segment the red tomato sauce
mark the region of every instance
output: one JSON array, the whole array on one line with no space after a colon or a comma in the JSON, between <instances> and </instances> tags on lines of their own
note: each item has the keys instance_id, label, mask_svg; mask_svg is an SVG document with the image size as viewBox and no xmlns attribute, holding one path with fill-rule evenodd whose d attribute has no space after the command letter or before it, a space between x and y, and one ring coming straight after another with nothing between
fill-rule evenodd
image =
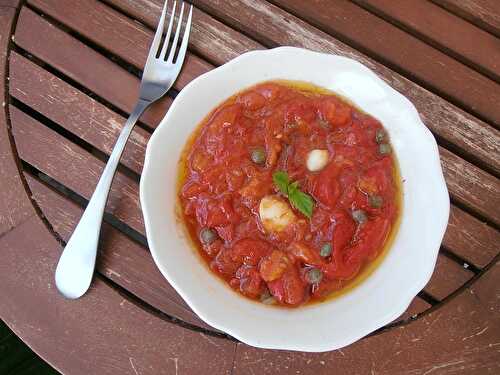
<instances>
[{"instance_id":1,"label":"red tomato sauce","mask_svg":"<svg viewBox=\"0 0 500 375\"><path fill-rule=\"evenodd\" d=\"M241 92L222 103L203 121L187 146L181 162L182 176L180 181L179 196L184 222L194 243L212 271L227 282L231 287L248 298L291 307L313 301L323 300L329 295L344 288L381 254L397 223L399 188L396 162L387 136L380 122L332 93L309 85L284 81L269 81ZM313 206L310 217L291 205L291 196L284 194L272 180L277 171L285 172L301 191L312 198ZM266 196L288 210L284 226L279 215L271 218L270 224L263 225L261 201ZM321 150L326 157L320 170L309 171L307 161L311 150Z\"/></svg>"}]
</instances>

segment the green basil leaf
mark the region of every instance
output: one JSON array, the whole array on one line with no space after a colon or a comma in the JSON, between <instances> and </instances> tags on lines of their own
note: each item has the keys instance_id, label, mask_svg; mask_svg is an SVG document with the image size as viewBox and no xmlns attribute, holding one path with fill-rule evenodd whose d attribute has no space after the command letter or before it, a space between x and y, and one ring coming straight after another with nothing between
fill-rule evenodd
<instances>
[{"instance_id":1,"label":"green basil leaf","mask_svg":"<svg viewBox=\"0 0 500 375\"><path fill-rule=\"evenodd\" d=\"M274 183L282 193L286 196L288 196L288 192L289 178L287 173L283 171L277 171L273 173L273 181Z\"/></svg>"},{"instance_id":2,"label":"green basil leaf","mask_svg":"<svg viewBox=\"0 0 500 375\"><path fill-rule=\"evenodd\" d=\"M313 210L314 204L313 198L309 195L303 192L299 189L299 185L298 180L290 184L289 178L287 173L283 171L278 171L273 174L273 183L277 186L281 193L288 197L290 204L296 209L306 216L306 217L311 218Z\"/></svg>"},{"instance_id":3,"label":"green basil leaf","mask_svg":"<svg viewBox=\"0 0 500 375\"><path fill-rule=\"evenodd\" d=\"M289 200L292 206L298 210L307 217L311 218L313 211L314 202L313 198L309 195L297 189L289 194Z\"/></svg>"}]
</instances>

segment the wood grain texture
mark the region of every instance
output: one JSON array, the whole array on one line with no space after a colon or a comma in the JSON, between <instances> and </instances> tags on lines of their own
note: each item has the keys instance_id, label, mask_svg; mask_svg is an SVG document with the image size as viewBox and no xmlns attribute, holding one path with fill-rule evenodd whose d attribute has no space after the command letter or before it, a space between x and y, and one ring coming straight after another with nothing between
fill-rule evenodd
<instances>
[{"instance_id":1,"label":"wood grain texture","mask_svg":"<svg viewBox=\"0 0 500 375\"><path fill-rule=\"evenodd\" d=\"M42 125L16 108L11 105L10 112L13 134L15 138L18 154L24 160L86 199L89 199L93 192L104 167L104 163L97 158L61 136L52 130ZM106 212L112 214L138 232L144 233L144 225L142 215L139 207L138 186L137 182L117 171L114 179L106 206Z\"/></svg>"},{"instance_id":2,"label":"wood grain texture","mask_svg":"<svg viewBox=\"0 0 500 375\"><path fill-rule=\"evenodd\" d=\"M474 276L474 273L445 256L438 257L435 269L431 279L425 289L425 291L438 300L442 300L457 290Z\"/></svg>"},{"instance_id":3,"label":"wood grain texture","mask_svg":"<svg viewBox=\"0 0 500 375\"><path fill-rule=\"evenodd\" d=\"M104 374L156 374L209 373L230 374L234 350L233 342L189 330L165 321L135 305L99 279L95 280L87 294L78 300L69 300L62 298L55 288L53 277L56 263L61 251L60 246L38 217L33 217L1 238L2 260L0 264L0 301L0 315L31 348L60 372L73 375Z\"/></svg>"},{"instance_id":4,"label":"wood grain texture","mask_svg":"<svg viewBox=\"0 0 500 375\"><path fill-rule=\"evenodd\" d=\"M495 35L500 38L500 6L498 0L430 0L433 2L440 5L451 12L452 12Z\"/></svg>"},{"instance_id":5,"label":"wood grain texture","mask_svg":"<svg viewBox=\"0 0 500 375\"><path fill-rule=\"evenodd\" d=\"M101 229L99 252L96 266L97 270L116 283L148 304L174 318L206 329L215 330L202 321L188 306L161 274L154 263L147 249L138 244L108 224L104 223ZM83 212L82 208L56 192L29 174L25 174L30 189L34 199L45 217L50 223L53 229L64 241L68 241Z\"/></svg>"},{"instance_id":6,"label":"wood grain texture","mask_svg":"<svg viewBox=\"0 0 500 375\"><path fill-rule=\"evenodd\" d=\"M484 267L492 261L495 256L500 252L500 232L480 221L453 205L452 204L448 226L443 241L443 246L448 250L454 253L477 267Z\"/></svg>"},{"instance_id":7,"label":"wood grain texture","mask_svg":"<svg viewBox=\"0 0 500 375\"><path fill-rule=\"evenodd\" d=\"M255 1L241 0L226 2L215 0L195 0L195 4L215 15L226 20L226 22L271 46L282 45L289 45L307 48L313 50L337 54L355 59L373 70L393 87L409 98L417 108L424 123L438 136L446 140L457 147L471 160L481 161L497 172L500 171L500 134L497 130L410 81L381 64L375 62L359 52L340 42L327 34L273 5L260 0Z\"/></svg>"},{"instance_id":8,"label":"wood grain texture","mask_svg":"<svg viewBox=\"0 0 500 375\"><path fill-rule=\"evenodd\" d=\"M105 106L70 85L17 53L12 51L10 59L10 94L17 99L56 123L57 123L96 148L109 155L123 126L125 119ZM142 171L145 150L150 134L139 127L135 127L128 141L120 162L138 174Z\"/></svg>"},{"instance_id":9,"label":"wood grain texture","mask_svg":"<svg viewBox=\"0 0 500 375\"><path fill-rule=\"evenodd\" d=\"M124 110L129 111L133 106L134 96L124 100L119 98L131 90L137 90L138 82L135 77L126 77L126 74L113 75L114 71L107 61L104 65L103 57L97 54L63 32L55 28L29 10L23 9L18 27L16 31L16 42L31 53L59 69L74 79L84 83L100 96ZM470 159L486 165L494 171L500 173L500 158L495 156L500 153L500 132L485 124L456 109L452 111L448 108L441 107L440 103L447 103L438 97L433 97L429 92L421 93L415 92L417 86L401 78L400 83L406 83L410 86L415 86L410 93L414 93L415 99L422 103L422 99L429 96L429 105L424 104L425 108L419 108L424 122L441 137L457 147ZM144 120L150 127L154 127L159 122L171 102L160 104L145 115ZM100 76L111 77L116 77L116 82L124 82L125 89L117 90L109 89L106 85L108 79L99 79ZM71 57L75 55L85 62L86 69L76 60ZM218 46L206 43L205 47L208 52ZM89 77L88 70L96 72ZM185 77L193 80L195 76ZM102 72L104 66L106 66L106 71ZM245 39L240 33L240 39ZM210 29L204 29L207 33ZM65 48L59 48L63 44ZM100 36L105 39L105 35Z\"/></svg>"},{"instance_id":10,"label":"wood grain texture","mask_svg":"<svg viewBox=\"0 0 500 375\"><path fill-rule=\"evenodd\" d=\"M13 96L103 152L109 154L116 139L124 119L50 73L44 70L20 55L13 53L11 57L11 80L10 89ZM445 243L448 249L465 258L484 255L482 264L497 253L494 231L482 231L476 237L477 225L477 220L470 218L470 215L463 213L460 218L464 225L450 228L450 232L445 239ZM121 162L137 173L142 170L145 148L150 135L138 128L132 134ZM473 242L464 242L462 233L468 233ZM490 250L484 252L481 246L488 246ZM456 177L458 179L465 178L465 175ZM486 233L490 233L487 237L482 236ZM451 189L452 195L456 193Z\"/></svg>"},{"instance_id":11,"label":"wood grain texture","mask_svg":"<svg viewBox=\"0 0 500 375\"><path fill-rule=\"evenodd\" d=\"M15 32L15 42L21 47L83 86L125 112L131 112L136 102L140 83L139 79L135 76L74 38L52 25L24 6L21 11ZM169 107L172 101L171 97L165 95L160 101L146 111L140 120L151 128L155 128Z\"/></svg>"},{"instance_id":12,"label":"wood grain texture","mask_svg":"<svg viewBox=\"0 0 500 375\"><path fill-rule=\"evenodd\" d=\"M274 0L275 3L296 14L331 34L343 38L358 49L365 51L371 56L423 85L442 96L449 98L458 103L469 111L473 111L497 126L500 126L500 111L491 107L500 97L500 86L496 83L462 64L453 58L433 48L422 41L346 0L340 0L333 2L326 0L318 0L311 2L305 2L298 0ZM493 37L495 49L500 49L500 42ZM489 90L494 90L496 94L490 94ZM404 8L405 14L411 9ZM404 7L404 3L397 6Z\"/></svg>"},{"instance_id":13,"label":"wood grain texture","mask_svg":"<svg viewBox=\"0 0 500 375\"><path fill-rule=\"evenodd\" d=\"M484 216L497 225L500 225L500 210L497 209L500 207L500 180L493 176L476 167L443 148L439 147L440 157L448 188L456 200Z\"/></svg>"},{"instance_id":14,"label":"wood grain texture","mask_svg":"<svg viewBox=\"0 0 500 375\"><path fill-rule=\"evenodd\" d=\"M29 200L25 192L24 187L20 179L17 164L14 157L10 139L9 140L6 111L6 95L4 82L6 78L7 59L8 57L7 50L10 39L10 33L16 9L14 8L15 2L4 2L0 10L0 100L2 104L0 108L0 179L2 188L0 190L0 237L11 230L34 214Z\"/></svg>"},{"instance_id":15,"label":"wood grain texture","mask_svg":"<svg viewBox=\"0 0 500 375\"><path fill-rule=\"evenodd\" d=\"M145 64L154 33L150 30L128 18L123 16L111 8L96 0L79 1L75 0L29 0L30 4L38 8L112 53L119 56L127 62L142 70ZM195 77L211 69L214 66L187 51L184 64L179 76L174 84L175 88L180 89Z\"/></svg>"},{"instance_id":16,"label":"wood grain texture","mask_svg":"<svg viewBox=\"0 0 500 375\"><path fill-rule=\"evenodd\" d=\"M220 65L245 52L264 48L262 45L255 41L242 35L235 30L220 22L197 8L193 8L192 26L190 35L189 48L196 53L201 55L210 62ZM144 23L154 30L156 29L159 17L163 4L162 0L107 0L107 2L122 10L121 11ZM169 7L167 13L167 20L171 13L171 8Z\"/></svg>"},{"instance_id":17,"label":"wood grain texture","mask_svg":"<svg viewBox=\"0 0 500 375\"><path fill-rule=\"evenodd\" d=\"M426 42L493 79L498 82L500 78L500 39L439 7L431 2L406 0L396 2L389 0L353 0L358 4L391 21L401 26Z\"/></svg>"},{"instance_id":18,"label":"wood grain texture","mask_svg":"<svg viewBox=\"0 0 500 375\"><path fill-rule=\"evenodd\" d=\"M497 374L500 370L500 355L498 351L500 332L500 300L497 286L500 281L500 264L497 263L477 282L443 307L409 325L366 338L340 350L317 354L285 351L260 350L238 343L233 375L274 374L306 374L329 375L333 373L344 374L424 375L433 374L461 374L474 375Z\"/></svg>"}]
</instances>

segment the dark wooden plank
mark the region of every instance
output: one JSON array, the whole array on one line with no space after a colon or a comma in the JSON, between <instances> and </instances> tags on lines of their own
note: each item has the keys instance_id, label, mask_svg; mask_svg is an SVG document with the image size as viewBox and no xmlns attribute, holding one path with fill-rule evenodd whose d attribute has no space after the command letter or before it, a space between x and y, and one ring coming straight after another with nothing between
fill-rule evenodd
<instances>
[{"instance_id":1,"label":"dark wooden plank","mask_svg":"<svg viewBox=\"0 0 500 375\"><path fill-rule=\"evenodd\" d=\"M19 175L18 168L12 153L12 149L8 133L5 102L5 72L7 72L7 51L9 40L9 36L16 10L15 9L16 2L5 3L5 7L0 7L0 100L2 104L0 111L0 179L2 188L0 190L0 237L33 215L31 204L24 191Z\"/></svg>"},{"instance_id":2,"label":"dark wooden plank","mask_svg":"<svg viewBox=\"0 0 500 375\"><path fill-rule=\"evenodd\" d=\"M437 262L433 275L425 289L425 291L438 300L442 300L457 290L473 277L474 275L471 271L458 264L445 256L439 256Z\"/></svg>"},{"instance_id":3,"label":"dark wooden plank","mask_svg":"<svg viewBox=\"0 0 500 375\"><path fill-rule=\"evenodd\" d=\"M500 210L497 209L500 207L500 180L476 167L447 150L442 147L439 147L442 165L449 191L453 192L453 196L456 200L483 215L497 225L500 225Z\"/></svg>"},{"instance_id":4,"label":"dark wooden plank","mask_svg":"<svg viewBox=\"0 0 500 375\"><path fill-rule=\"evenodd\" d=\"M256 349L243 344L238 344L233 375L275 374L306 374L329 375L333 373L344 374L379 374L390 375L413 374L425 375L430 374L482 375L499 373L500 365L498 349L500 333L500 302L498 298L498 285L500 281L500 264L496 263L478 282L442 307L414 322L364 339L340 350L323 353L310 353Z\"/></svg>"},{"instance_id":5,"label":"dark wooden plank","mask_svg":"<svg viewBox=\"0 0 500 375\"><path fill-rule=\"evenodd\" d=\"M14 54L11 59L11 93L16 97L51 119L59 123L64 127L106 153L109 152L118 134L119 127L113 126L109 129L109 124L116 123L115 115L100 104L92 101L92 100L52 75L20 56ZM484 231L477 236L475 235L479 223L468 215L462 212L459 219L468 225L456 227L456 223L450 230L453 235L449 234L445 238L445 246L459 255L473 258L478 254L484 258L482 265L484 266L497 252L495 239L497 232L491 229L487 232L490 236L484 237ZM139 138L133 138L131 146L137 151L125 156L125 164L139 172L142 167L143 154L147 140L147 135ZM464 233L469 233L472 242L465 242L461 239ZM484 251L483 245L488 247L491 251ZM70 102L64 99L68 97L74 98ZM89 124L88 117L92 119Z\"/></svg>"},{"instance_id":6,"label":"dark wooden plank","mask_svg":"<svg viewBox=\"0 0 500 375\"><path fill-rule=\"evenodd\" d=\"M305 2L298 0L272 0L276 3L318 26L332 35L336 35L347 41L356 48L364 51L375 59L398 70L411 79L420 83L442 96L448 97L468 111L472 111L500 127L500 109L496 104L500 99L500 85L478 73L403 31L346 0ZM244 1L222 2L215 0L196 0L195 4L208 4L211 8L217 8L216 12L230 21L236 17L232 13L236 8L239 18L243 17L253 25L245 25L246 32L262 40L284 39L286 44L313 37L299 29L290 30L290 35L278 30L285 19L289 21L287 28L292 26L293 20L277 8L262 1L248 2ZM325 45L324 41L314 36L315 41L306 44ZM263 16L253 19L246 13L250 10Z\"/></svg>"},{"instance_id":7,"label":"dark wooden plank","mask_svg":"<svg viewBox=\"0 0 500 375\"><path fill-rule=\"evenodd\" d=\"M96 267L102 273L119 285L150 305L167 314L182 321L204 328L215 330L199 319L161 274L155 265L148 251L108 224L104 223L101 230L99 255ZM50 222L53 229L64 241L68 240L84 210L28 174L24 174L34 199L37 203L46 219Z\"/></svg>"},{"instance_id":8,"label":"dark wooden plank","mask_svg":"<svg viewBox=\"0 0 500 375\"><path fill-rule=\"evenodd\" d=\"M358 4L410 31L428 43L495 80L500 81L500 39L460 18L453 15L442 8L428 1L421 1L405 0L397 2L389 0L353 0Z\"/></svg>"},{"instance_id":9,"label":"dark wooden plank","mask_svg":"<svg viewBox=\"0 0 500 375\"><path fill-rule=\"evenodd\" d=\"M235 344L230 341L192 331L163 320L133 303L99 279L96 279L88 293L78 300L68 300L61 297L54 284L54 271L61 247L38 217L34 217L1 238L2 260L0 264L0 317L12 326L16 334L38 354L62 373L75 375L102 374L125 374L138 375L168 373L190 374L211 373L230 374Z\"/></svg>"},{"instance_id":10,"label":"dark wooden plank","mask_svg":"<svg viewBox=\"0 0 500 375\"><path fill-rule=\"evenodd\" d=\"M124 123L125 119L108 108L15 52L12 52L10 58L10 94L48 118L64 127L71 132L103 152L109 155ZM120 162L125 165L136 173L141 174L146 146L150 136L149 133L136 126L129 139Z\"/></svg>"},{"instance_id":11,"label":"dark wooden plank","mask_svg":"<svg viewBox=\"0 0 500 375\"><path fill-rule=\"evenodd\" d=\"M443 241L443 246L448 250L454 253L477 267L483 267L490 263L499 252L500 236L500 232L481 222L465 212L453 205L451 207L449 223Z\"/></svg>"},{"instance_id":12,"label":"dark wooden plank","mask_svg":"<svg viewBox=\"0 0 500 375\"><path fill-rule=\"evenodd\" d=\"M36 121L11 105L10 112L13 134L16 141L17 150L21 158L85 198L89 199L102 172L104 163L92 155ZM139 203L137 182L119 172L115 176L106 207L106 211L126 223L132 228L139 232L144 233L144 225Z\"/></svg>"},{"instance_id":13,"label":"dark wooden plank","mask_svg":"<svg viewBox=\"0 0 500 375\"><path fill-rule=\"evenodd\" d=\"M500 8L498 0L430 0L433 2L442 6L443 7L478 26L486 30L500 38Z\"/></svg>"},{"instance_id":14,"label":"dark wooden plank","mask_svg":"<svg viewBox=\"0 0 500 375\"><path fill-rule=\"evenodd\" d=\"M15 41L20 46L88 89L95 93L123 111L131 112L136 102L139 88L139 79L74 38L55 27L25 7L21 11L16 28ZM151 128L155 128L170 106L172 100L169 96L165 96L142 116L141 120Z\"/></svg>"},{"instance_id":15,"label":"dark wooden plank","mask_svg":"<svg viewBox=\"0 0 500 375\"><path fill-rule=\"evenodd\" d=\"M217 64L222 64L244 52L264 48L262 45L252 39L243 37L240 33L215 19L197 8L193 9L192 27L190 35L189 46L192 51L201 55L210 62ZM156 28L163 4L161 0L108 0L107 2L120 9L124 12L146 24L152 29ZM168 7L167 18L169 17L172 8Z\"/></svg>"},{"instance_id":16,"label":"dark wooden plank","mask_svg":"<svg viewBox=\"0 0 500 375\"><path fill-rule=\"evenodd\" d=\"M120 57L140 70L144 67L154 33L150 30L128 18L123 16L101 2L94 0L81 1L75 0L29 0L30 4L38 8L107 50ZM193 76L197 76L212 68L212 65L187 51L183 67L174 87L181 88L191 81Z\"/></svg>"},{"instance_id":17,"label":"dark wooden plank","mask_svg":"<svg viewBox=\"0 0 500 375\"><path fill-rule=\"evenodd\" d=\"M124 74L115 75L111 65L103 73L102 68L109 65L109 61L105 62L101 61L102 57L56 28L52 27L45 21L28 10L23 9L16 32L16 42L31 53L59 69L76 80L82 82L108 101L125 110L130 110L133 104L133 97L125 103L119 98L123 91L137 89L138 82L129 82ZM500 133L496 130L465 113L453 107L448 103L389 71L385 67L378 65L376 70L384 70L388 76L390 83L400 88L404 87L421 112L424 122L441 137L458 148L469 158L486 165L496 172L500 172L500 160L496 156L500 151ZM163 116L164 112L168 106L160 104L150 116L146 115L142 118L150 126L154 127ZM106 81L124 82L125 90L108 90ZM248 39L239 33L239 39L244 46ZM374 68L372 61L361 58L363 62ZM216 45L206 44L205 49L217 48ZM353 57L354 51L347 53L348 47L342 52ZM141 0L146 7L150 0ZM210 34L210 28L204 27L204 31ZM84 69L79 61L85 61ZM339 53L340 50L329 51ZM72 57L78 56L79 60ZM59 48L63 44L65 48ZM90 70L93 74L89 75Z\"/></svg>"}]
</instances>

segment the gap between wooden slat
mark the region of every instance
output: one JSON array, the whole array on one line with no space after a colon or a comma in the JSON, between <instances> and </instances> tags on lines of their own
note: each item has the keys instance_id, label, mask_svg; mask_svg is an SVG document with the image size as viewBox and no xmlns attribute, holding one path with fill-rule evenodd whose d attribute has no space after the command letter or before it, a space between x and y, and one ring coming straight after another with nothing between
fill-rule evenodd
<instances>
[{"instance_id":1,"label":"gap between wooden slat","mask_svg":"<svg viewBox=\"0 0 500 375\"><path fill-rule=\"evenodd\" d=\"M485 1L471 0L428 0L457 16L479 27L497 37L500 38L500 12L496 12L485 4ZM499 1L497 0L490 0L490 4ZM471 6L475 7L475 10L470 9ZM481 5L485 5L484 9ZM496 14L496 21L494 18Z\"/></svg>"},{"instance_id":2,"label":"gap between wooden slat","mask_svg":"<svg viewBox=\"0 0 500 375\"><path fill-rule=\"evenodd\" d=\"M424 24L420 25L420 30L389 13L393 8L386 9L385 4L378 4L376 0L349 0L365 10L391 24L407 33L416 37L429 45L466 65L496 82L500 84L500 67L491 66L491 60L483 59L483 65L475 57L480 50L462 52L458 50L444 41L439 40L421 30L424 28ZM480 47L480 43L484 42L486 43L495 38L489 33L450 13L438 6L430 2L415 2L414 5L423 6L420 10L430 13L440 11L439 16L449 16L449 19L443 19L444 26L448 20L462 23L458 26L469 27L459 31L463 33L473 32L477 40L476 46ZM395 5L404 9L405 3ZM454 33L454 30L447 30L448 34ZM422 14L415 12L414 8L413 14ZM500 51L500 43L497 49ZM488 58L493 59L493 57Z\"/></svg>"}]
</instances>

